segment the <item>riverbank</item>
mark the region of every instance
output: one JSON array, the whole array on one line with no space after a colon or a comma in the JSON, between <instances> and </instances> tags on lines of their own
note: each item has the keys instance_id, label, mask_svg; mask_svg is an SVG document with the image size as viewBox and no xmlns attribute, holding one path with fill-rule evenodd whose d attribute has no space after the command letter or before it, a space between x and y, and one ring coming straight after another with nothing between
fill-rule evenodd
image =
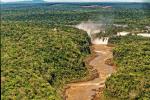
<instances>
[{"instance_id":1,"label":"riverbank","mask_svg":"<svg viewBox=\"0 0 150 100\"><path fill-rule=\"evenodd\" d=\"M97 72L97 77L96 77L93 79L82 82L72 83L68 84L66 89L65 92L65 99L68 100L93 100L96 96L99 91L105 87L105 82L106 78L110 76L114 71L114 68L111 66L106 64L105 61L108 59L112 58L112 48L114 47L110 47L105 45L92 45L92 50L91 48L92 52L91 50L92 53L90 57L95 57L91 59L92 58L87 58L88 60L88 66L92 66L92 67L96 74Z\"/></svg>"}]
</instances>

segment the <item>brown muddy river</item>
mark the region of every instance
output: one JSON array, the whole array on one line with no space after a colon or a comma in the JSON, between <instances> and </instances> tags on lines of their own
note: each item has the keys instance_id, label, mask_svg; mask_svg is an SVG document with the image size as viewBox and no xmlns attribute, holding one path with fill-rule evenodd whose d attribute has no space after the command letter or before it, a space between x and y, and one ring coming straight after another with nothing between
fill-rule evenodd
<instances>
[{"instance_id":1,"label":"brown muddy river","mask_svg":"<svg viewBox=\"0 0 150 100\"><path fill-rule=\"evenodd\" d=\"M105 84L105 81L107 77L111 75L114 71L113 67L109 65L105 64L105 61L110 58L112 58L112 47L109 47L105 45L92 45L92 52L95 52L96 53L96 57L95 55L94 58L90 60L88 64L93 67L94 70L97 70L98 74L99 77L89 81L73 83L67 85L70 87L66 89L65 94L66 100L93 100L97 92L102 88L104 88ZM94 53L93 54L94 56Z\"/></svg>"}]
</instances>

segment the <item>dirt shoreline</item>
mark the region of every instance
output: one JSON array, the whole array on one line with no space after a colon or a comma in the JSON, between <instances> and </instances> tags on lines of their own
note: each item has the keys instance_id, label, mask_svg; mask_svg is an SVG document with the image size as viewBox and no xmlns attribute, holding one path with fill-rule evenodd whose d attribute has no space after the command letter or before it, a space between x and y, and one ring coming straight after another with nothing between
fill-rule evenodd
<instances>
[{"instance_id":1,"label":"dirt shoreline","mask_svg":"<svg viewBox=\"0 0 150 100\"><path fill-rule=\"evenodd\" d=\"M90 74L90 77L89 77L84 80L82 80L70 83L65 86L63 93L64 100L97 100L95 99L99 97L97 97L100 92L102 92L102 91L105 86L105 81L108 76L110 76L110 74L114 72L114 68L111 66L106 64L105 61L107 59L113 58L112 57L112 48L114 47L110 47L105 45L93 45L89 48L91 49L91 54L90 56L86 58L85 62Z\"/></svg>"},{"instance_id":2,"label":"dirt shoreline","mask_svg":"<svg viewBox=\"0 0 150 100\"><path fill-rule=\"evenodd\" d=\"M88 81L93 80L98 77L99 77L98 74L92 71L93 70L93 66L91 66L87 63L90 63L88 62L92 60L97 56L95 52L94 51L92 46L88 47L90 48L91 53L86 59L85 57L85 62L84 60L85 64L86 68L87 67L89 74L85 79L81 80L76 80L69 83L70 84L75 83L84 82ZM67 89L71 87L67 85L65 85L63 90L64 90L62 93L63 100L66 100L66 95L65 94ZM94 76L94 77L93 78L93 76Z\"/></svg>"}]
</instances>

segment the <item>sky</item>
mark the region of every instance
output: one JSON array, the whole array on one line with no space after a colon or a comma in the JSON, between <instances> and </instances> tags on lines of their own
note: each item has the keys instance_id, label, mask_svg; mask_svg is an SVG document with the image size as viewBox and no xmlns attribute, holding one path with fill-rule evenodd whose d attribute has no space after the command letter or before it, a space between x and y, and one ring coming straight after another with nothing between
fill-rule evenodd
<instances>
[{"instance_id":1,"label":"sky","mask_svg":"<svg viewBox=\"0 0 150 100\"><path fill-rule=\"evenodd\" d=\"M80 2L146 2L144 1L150 2L150 0L75 0L73 1ZM43 1L52 2L71 2L74 0L45 0ZM10 2L23 1L33 1L31 0L0 0L3 2ZM39 0L37 0L37 1L38 1Z\"/></svg>"}]
</instances>

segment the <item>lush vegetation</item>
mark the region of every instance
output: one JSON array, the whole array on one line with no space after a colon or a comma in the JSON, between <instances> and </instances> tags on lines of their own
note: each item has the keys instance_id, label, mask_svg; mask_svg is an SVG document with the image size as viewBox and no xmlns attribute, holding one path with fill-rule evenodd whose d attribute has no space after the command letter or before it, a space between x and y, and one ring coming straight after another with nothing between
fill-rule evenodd
<instances>
[{"instance_id":1,"label":"lush vegetation","mask_svg":"<svg viewBox=\"0 0 150 100\"><path fill-rule=\"evenodd\" d=\"M131 99L138 100L149 100L150 98L150 56L150 38L146 38L134 36L127 36L125 37L112 38L109 42L117 44L117 47L113 50L114 60L115 63L117 67L117 72L113 74L110 78L107 79L106 84L105 94L110 98L115 98L120 100L124 99L133 100Z\"/></svg>"},{"instance_id":2,"label":"lush vegetation","mask_svg":"<svg viewBox=\"0 0 150 100\"><path fill-rule=\"evenodd\" d=\"M129 31L134 33L139 32L150 32L145 26L149 26L150 20L150 12L148 8L149 4L130 4L94 3L77 3L73 4L57 3L46 3L44 4L5 4L1 5L1 65L1 81L2 79L1 92L2 100L19 100L21 99L28 100L32 99L37 100L61 100L60 94L61 88L64 84L74 80L78 80L83 78L87 76L88 72L83 60L90 53L89 48L89 39L85 32L72 27L69 25L75 25L81 23L82 21L86 21L90 20L99 23L104 24L105 26L106 33L101 33L97 36L111 36L115 34L119 31ZM131 93L135 91L139 91L137 87L139 86L143 90L139 92L134 96L137 98L148 98L149 94L148 93L149 85L147 85L149 82L148 78L149 60L149 39L137 37L125 37L125 39L123 38L112 39L112 43L117 43L117 47L114 51L115 61L118 67L118 72L108 79L106 86L107 86L106 91L107 95L116 97L119 96L119 99L127 99L131 97L127 92L130 91ZM104 8L100 7L96 8L84 8L81 6L90 6L88 5L111 6L113 8ZM112 24L127 25L127 27L117 26ZM132 74L126 74L127 71ZM124 82L127 85L123 85ZM135 85L130 85L133 83Z\"/></svg>"},{"instance_id":3,"label":"lush vegetation","mask_svg":"<svg viewBox=\"0 0 150 100\"><path fill-rule=\"evenodd\" d=\"M89 53L89 40L85 32L80 31L77 29L67 27L60 27L56 29L52 29L48 26L39 27L39 26L22 22L2 22L1 33L2 38L2 42L1 46L2 48L2 62L1 60L2 68L1 76L2 78L2 92L1 90L3 100L12 99L34 99L55 100L59 99L56 93L56 88L61 89L59 87L66 83L76 79L79 79L87 75L87 71L83 61L85 56Z\"/></svg>"}]
</instances>

